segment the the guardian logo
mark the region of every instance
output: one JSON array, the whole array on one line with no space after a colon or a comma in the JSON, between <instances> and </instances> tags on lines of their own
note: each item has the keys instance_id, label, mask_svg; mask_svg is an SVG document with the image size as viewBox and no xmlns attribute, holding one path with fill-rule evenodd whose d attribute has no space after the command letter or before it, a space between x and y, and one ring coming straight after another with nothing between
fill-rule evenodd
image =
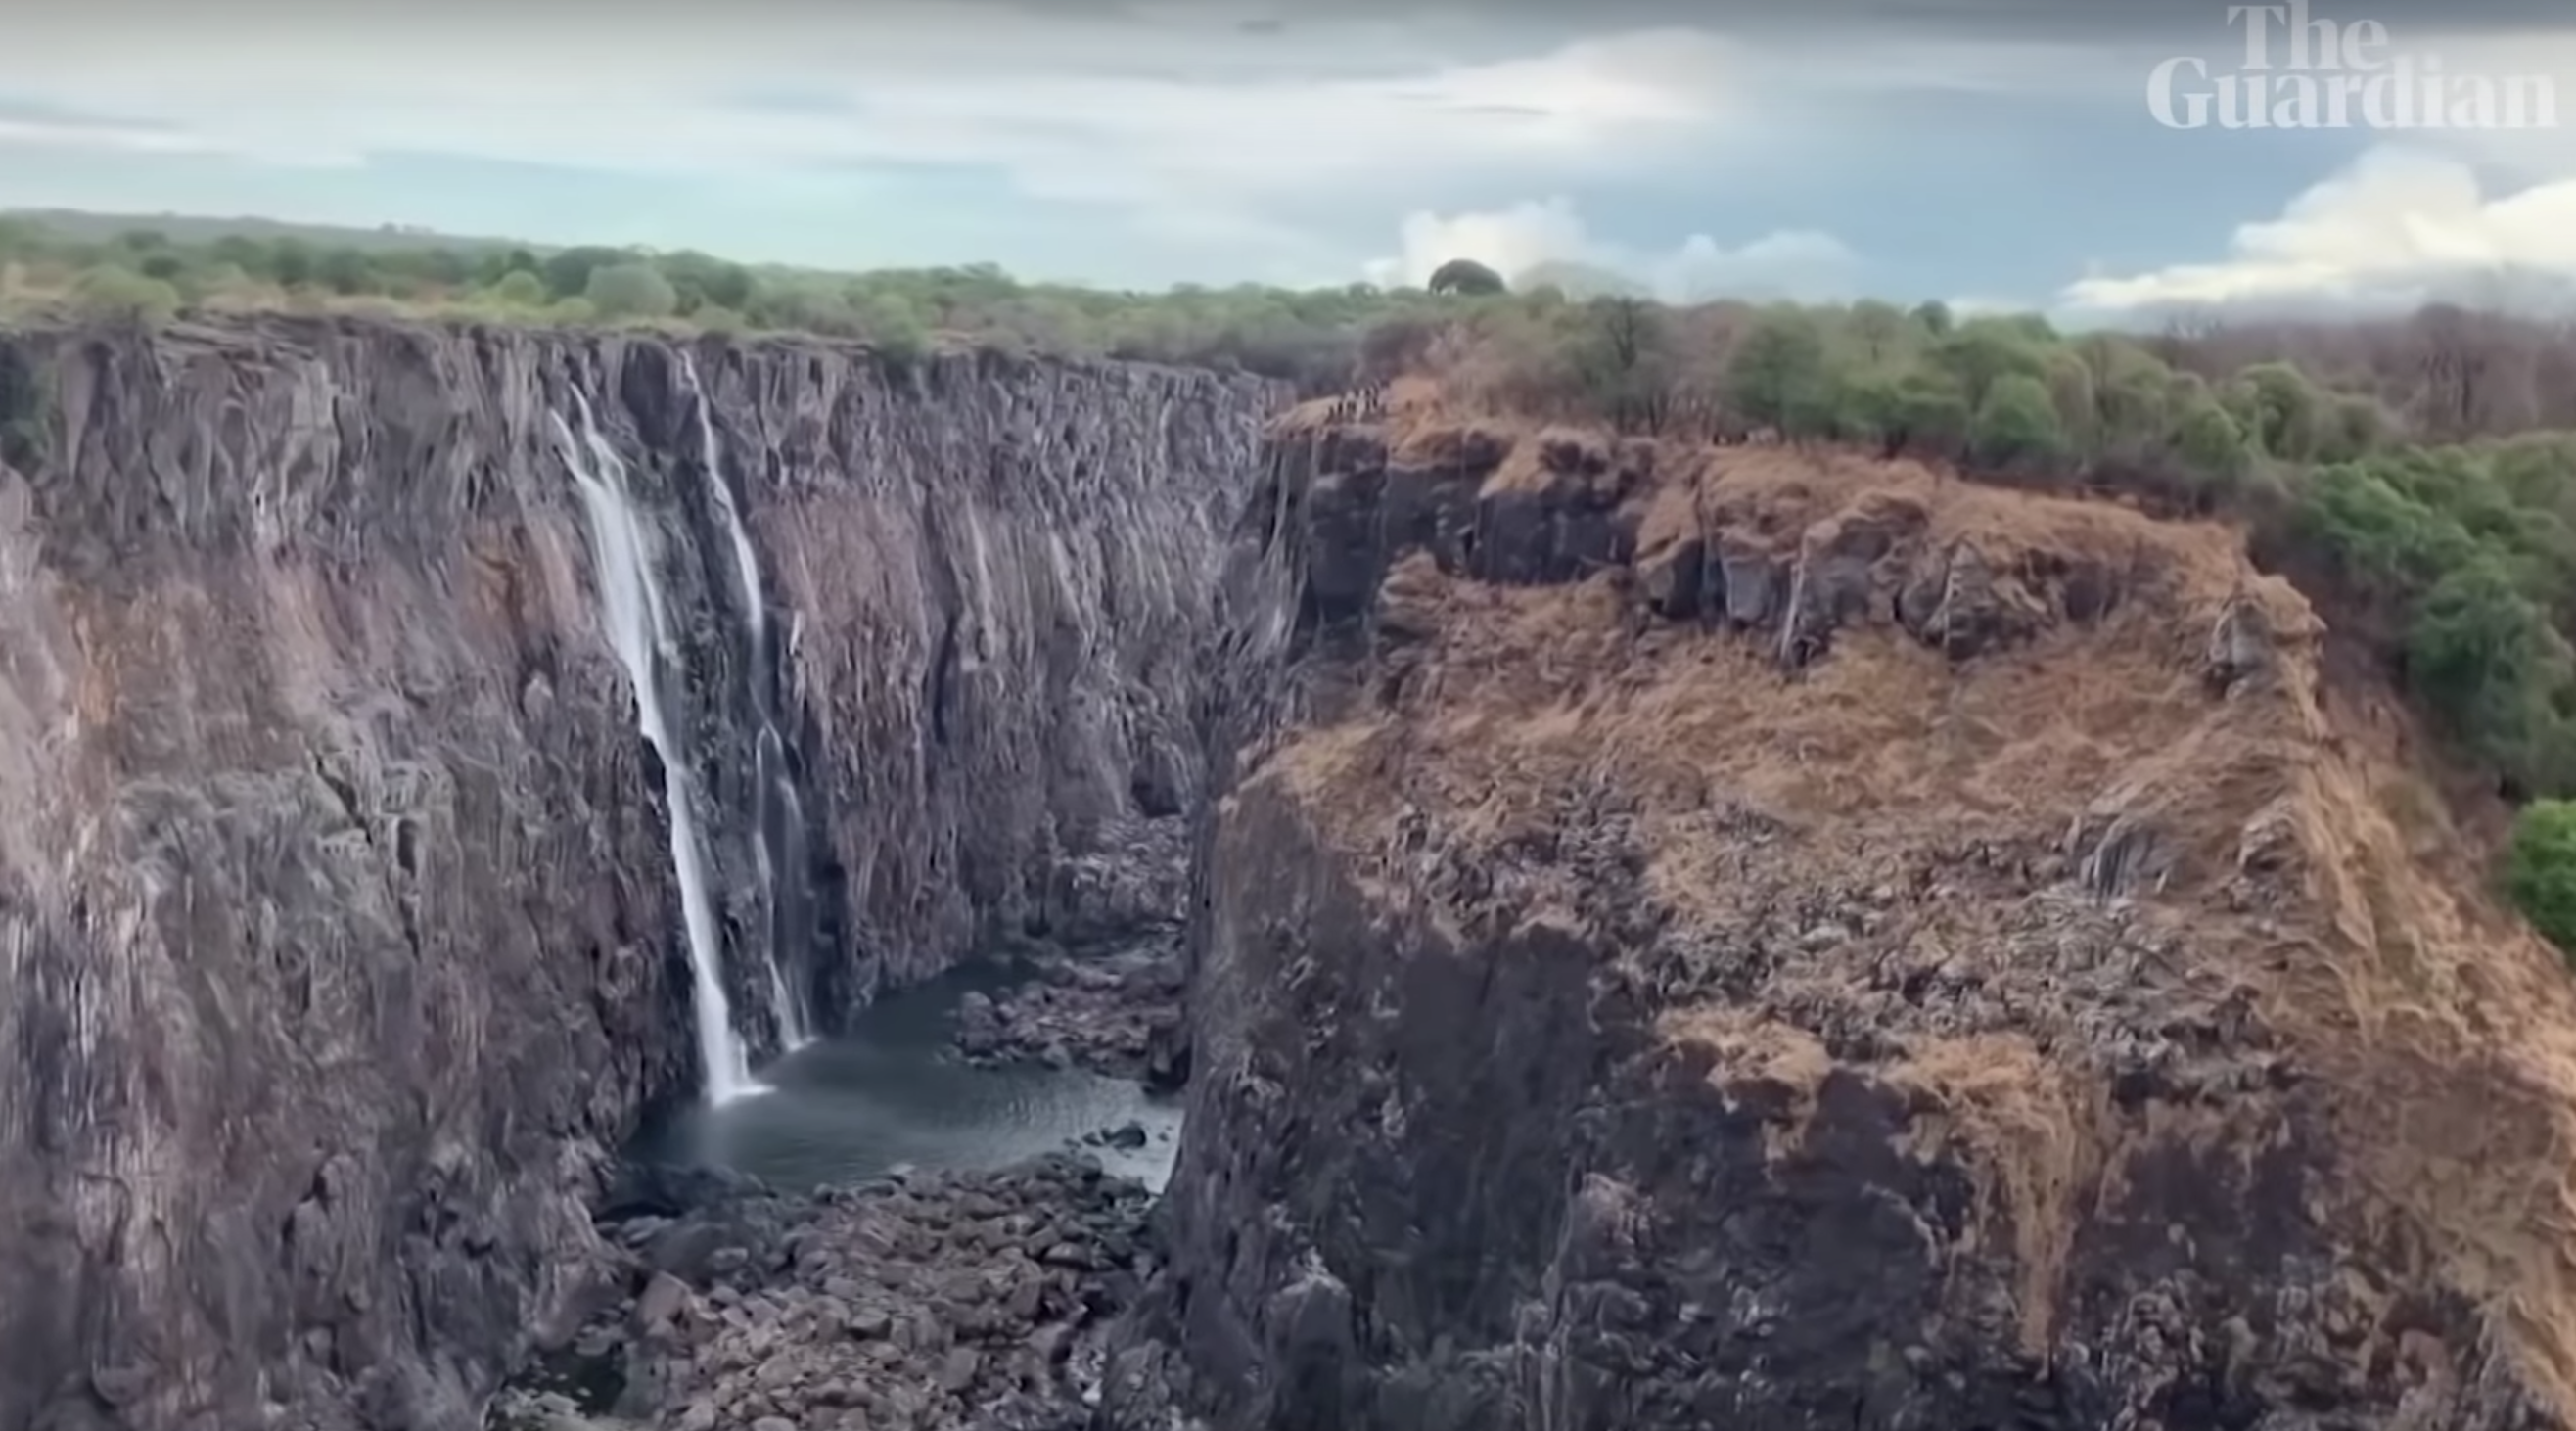
<instances>
[{"instance_id":1,"label":"the guardian logo","mask_svg":"<svg viewBox=\"0 0 2576 1431\"><path fill-rule=\"evenodd\" d=\"M2160 125L2176 129L2551 129L2559 126L2555 79L2545 75L2501 76L2447 72L2439 55L2394 49L2386 25L2368 18L2341 23L2310 15L2307 0L2232 6L2226 10L2228 25L2243 32L2242 59L2231 68L2197 55L2165 58L2150 72L2146 90L2149 112Z\"/></svg>"}]
</instances>

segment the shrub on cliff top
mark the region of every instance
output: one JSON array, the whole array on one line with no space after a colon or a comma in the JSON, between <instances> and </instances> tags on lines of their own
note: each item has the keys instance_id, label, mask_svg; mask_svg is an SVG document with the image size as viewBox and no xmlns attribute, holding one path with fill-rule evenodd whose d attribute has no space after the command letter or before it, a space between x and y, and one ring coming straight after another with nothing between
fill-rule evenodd
<instances>
[{"instance_id":1,"label":"shrub on cliff top","mask_svg":"<svg viewBox=\"0 0 2576 1431\"><path fill-rule=\"evenodd\" d=\"M2576 963L2576 802L2543 800L2526 807L2517 819L2508 853L2505 880L2508 895L2536 929Z\"/></svg>"},{"instance_id":2,"label":"shrub on cliff top","mask_svg":"<svg viewBox=\"0 0 2576 1431\"><path fill-rule=\"evenodd\" d=\"M164 321L176 314L182 303L181 295L171 283L114 264L85 271L74 288L74 300L83 312L99 317L129 321Z\"/></svg>"},{"instance_id":3,"label":"shrub on cliff top","mask_svg":"<svg viewBox=\"0 0 2576 1431\"><path fill-rule=\"evenodd\" d=\"M504 308L531 311L543 308L549 297L543 281L536 273L524 269L513 269L483 291L491 303Z\"/></svg>"},{"instance_id":4,"label":"shrub on cliff top","mask_svg":"<svg viewBox=\"0 0 2576 1431\"><path fill-rule=\"evenodd\" d=\"M598 317L612 321L665 318L677 312L679 298L675 286L656 268L646 263L618 263L598 267L587 272L583 294Z\"/></svg>"},{"instance_id":5,"label":"shrub on cliff top","mask_svg":"<svg viewBox=\"0 0 2576 1431\"><path fill-rule=\"evenodd\" d=\"M2010 372L1995 379L1976 406L1971 429L1971 450L1979 464L1996 468L2041 467L2063 461L2070 449L2062 423L2047 388L2037 376Z\"/></svg>"},{"instance_id":6,"label":"shrub on cliff top","mask_svg":"<svg viewBox=\"0 0 2576 1431\"><path fill-rule=\"evenodd\" d=\"M1433 294L1457 294L1469 296L1484 296L1504 292L1507 286L1504 279L1490 267L1471 259L1455 258L1443 263L1431 275L1426 286Z\"/></svg>"}]
</instances>

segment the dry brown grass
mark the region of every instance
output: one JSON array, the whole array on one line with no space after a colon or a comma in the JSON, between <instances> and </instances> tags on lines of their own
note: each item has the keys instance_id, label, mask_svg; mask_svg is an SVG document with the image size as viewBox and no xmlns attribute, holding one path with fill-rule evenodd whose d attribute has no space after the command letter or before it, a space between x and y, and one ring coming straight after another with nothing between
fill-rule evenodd
<instances>
[{"instance_id":1,"label":"dry brown grass","mask_svg":"<svg viewBox=\"0 0 2576 1431\"><path fill-rule=\"evenodd\" d=\"M1720 788L1819 826L1869 813L1882 829L1948 830L1977 819L2023 828L2073 819L2105 770L2136 752L2181 745L2202 721L2238 716L2201 698L2198 654L2220 610L2244 589L2275 602L2296 598L2248 576L2222 528L2163 525L2122 509L2016 496L1944 480L1921 468L1757 449L1721 449L1639 496L1662 527L1724 528L1789 553L1847 521L1902 504L1927 513L1929 543L1970 542L2006 573L2020 554L2036 552L2144 573L2155 588L2090 632L2064 632L1981 663L1976 680L1962 681L1947 660L1884 624L1846 633L1834 657L1791 680L1755 642L1663 627L1632 638L1613 582L1549 588L1502 588L1446 576L1417 556L1385 593L1393 614L1439 632L1430 682L1399 714L1409 759L1443 805L1503 821L1517 801L1606 771L1665 810L1686 810ZM1661 849L1672 897L1687 904L1724 898L1689 881L1694 843L1679 829ZM1359 800L1335 802L1329 817L1345 824L1383 819L1396 787L1372 780ZM1349 742L1308 742L1296 760L1364 760ZM1518 453L1499 475L1523 470Z\"/></svg>"},{"instance_id":2,"label":"dry brown grass","mask_svg":"<svg viewBox=\"0 0 2576 1431\"><path fill-rule=\"evenodd\" d=\"M2576 1405L2576 1025L2576 1004L2560 961L2486 894L2479 862L2465 849L2427 850L2384 814L2383 786L2407 776L2380 761L2367 740L2319 750L2304 770L2296 806L2314 916L2289 940L2267 983L2273 1017L2302 1033L2304 1045L2339 1090L2357 1173L2387 1207L2427 1231L2442 1275L2514 1329L2533 1377L2569 1405Z\"/></svg>"},{"instance_id":3,"label":"dry brown grass","mask_svg":"<svg viewBox=\"0 0 2576 1431\"><path fill-rule=\"evenodd\" d=\"M2017 1270L2022 1351L2044 1358L2056 1327L2060 1290L2087 1201L2108 1160L2114 1124L2100 1086L2042 1054L2028 1037L1988 1035L1961 1039L1924 1038L1882 1075L1892 1086L1920 1094L1930 1111L1913 1122L1907 1149L1925 1160L1944 1159L1968 1170L1976 1183L1982 1229L1989 1239L2010 1238Z\"/></svg>"},{"instance_id":4,"label":"dry brown grass","mask_svg":"<svg viewBox=\"0 0 2576 1431\"><path fill-rule=\"evenodd\" d=\"M2423 1272L2477 1300L2511 1335L2532 1382L2576 1417L2576 1001L2561 963L2485 893L2484 851L2445 820L2427 827L2419 798L2436 780L2400 707L2383 693L2319 679L2322 624L2286 583L2254 573L2233 530L2156 520L2124 507L2019 494L1847 454L1733 447L1662 450L1637 492L1641 550L1714 531L1785 554L1825 542L1847 521L1919 520L1924 545L1971 545L1997 575L2000 600L2036 602L2037 572L2076 565L2123 573L2124 598L2104 619L1954 665L1875 614L1807 671L1786 674L1758 640L1639 620L1614 576L1547 589L1488 587L1411 558L1381 594L1390 615L1431 634L1395 702L1302 734L1270 766L1330 842L1352 851L1384 850L1399 812L1415 808L1469 849L1498 850L1555 819L1565 793L1609 785L1636 798L1652 897L1711 928L1756 918L1795 882L1853 887L1901 879L1931 851L1978 839L2049 839L2096 811L2146 822L2177 852L2176 878L2149 901L2188 934L2190 988L2240 992L2329 1089L2346 1159L2316 1215L2371 1249L2423 1248ZM2024 1031L1964 1038L1915 1037L1873 1076L1928 1103L1917 1141L1966 1148L2023 1270L2024 1336L2045 1342L2067 1245L2092 1203L2115 1192L2130 1153L2162 1138L2224 1143L2269 1137L2267 1094L2215 1113L2166 1108L2114 1119L2098 1076L2047 1052L2080 1045L2071 1015L2037 1002ZM1811 1033L1772 1012L1728 1006L1668 1010L1664 1031L1707 1052L1726 1085L1812 1091L1833 1065ZM2205 649L2222 611L2251 601L2278 634L2278 687L2222 701L2204 684ZM2012 979L2005 906L1966 898L1909 910L1911 935ZM2278 832L2292 849L2295 902L2255 917L2226 898L2252 830ZM1416 454L1456 440L1457 422L1428 404L1388 421L1392 449ZM1525 425L1494 482L1538 481L1545 433ZM1715 811L1751 809L1793 832L1777 849L1757 849ZM1580 890L1529 896L1576 908Z\"/></svg>"}]
</instances>

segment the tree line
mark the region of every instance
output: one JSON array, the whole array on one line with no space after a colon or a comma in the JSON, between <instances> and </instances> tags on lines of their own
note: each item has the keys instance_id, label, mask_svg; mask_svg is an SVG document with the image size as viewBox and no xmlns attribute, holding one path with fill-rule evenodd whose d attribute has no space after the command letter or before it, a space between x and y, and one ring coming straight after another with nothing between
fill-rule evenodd
<instances>
[{"instance_id":1,"label":"tree line","mask_svg":"<svg viewBox=\"0 0 2576 1431\"><path fill-rule=\"evenodd\" d=\"M1988 481L2119 494L2156 509L2244 520L2264 561L2288 573L2371 647L2453 749L2525 810L2506 883L2547 934L2576 949L2576 576L2576 328L2439 305L2389 321L2257 325L2178 321L2145 333L2062 333L2037 315L1957 315L1942 305L1660 304L1617 292L1581 297L1551 283L1514 285L1472 260L1445 264L1425 289L1228 287L1133 293L1019 281L990 265L848 274L738 264L707 255L596 247L329 246L285 236L179 243L147 230L83 239L0 218L0 300L157 321L192 308L353 304L526 321L680 324L707 330L791 330L860 338L901 355L946 338L1051 353L1201 364L1262 373L1317 395L1425 372L1464 407L1682 438L1723 438L1759 429L1958 465Z\"/></svg>"},{"instance_id":2,"label":"tree line","mask_svg":"<svg viewBox=\"0 0 2576 1431\"><path fill-rule=\"evenodd\" d=\"M228 237L186 244L147 228L100 239L68 235L32 222L0 217L0 304L159 320L193 309L372 308L499 320L670 325L715 332L782 331L861 339L895 355L917 354L939 339L1046 353L1205 365L1256 372L1320 393L1347 381L1364 330L1387 314L1441 302L1426 290L1383 290L1367 285L1300 291L1251 285L1141 293L1019 281L991 264L851 273L736 263L707 254L582 246L540 252L527 247L319 244L297 237Z\"/></svg>"}]
</instances>

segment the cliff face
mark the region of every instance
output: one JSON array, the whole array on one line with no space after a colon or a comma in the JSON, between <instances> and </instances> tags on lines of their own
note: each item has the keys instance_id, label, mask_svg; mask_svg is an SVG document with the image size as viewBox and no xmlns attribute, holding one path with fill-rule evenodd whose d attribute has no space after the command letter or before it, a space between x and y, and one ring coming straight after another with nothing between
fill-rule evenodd
<instances>
[{"instance_id":1,"label":"cliff face","mask_svg":"<svg viewBox=\"0 0 2576 1431\"><path fill-rule=\"evenodd\" d=\"M2576 1344L2565 1145L2576 1132L2575 1010L2557 960L2483 902L2384 705L2319 680L2320 623L2292 590L2250 571L2230 533L1972 486L1917 469L1755 447L1690 451L1556 434L1459 431L1402 415L1383 426L1289 430L1246 557L1293 575L1299 595L1285 716L1251 720L1208 837L1190 1016L1196 1046L1190 1122L1167 1202L1173 1261L1113 1365L1109 1424L1160 1427L1178 1409L1222 1428L1734 1428L2563 1426Z\"/></svg>"},{"instance_id":2,"label":"cliff face","mask_svg":"<svg viewBox=\"0 0 2576 1431\"><path fill-rule=\"evenodd\" d=\"M915 373L818 343L715 344L278 320L159 334L21 334L0 346L0 1027L11 1090L0 1111L0 1425L45 1427L468 1426L507 1354L565 1304L549 1260L592 1237L580 1198L647 1098L698 1085L667 810L601 610L595 558L557 432L582 392L631 474L689 685L673 693L742 1028L768 1046L767 948L825 1023L886 980L935 971L992 921L1117 916L1114 856L1138 820L1194 798L1190 719L1211 567L1248 476L1266 391L1204 375L948 358ZM698 426L700 378L776 619L756 646ZM756 728L763 708L779 713L794 798L761 803Z\"/></svg>"}]
</instances>

